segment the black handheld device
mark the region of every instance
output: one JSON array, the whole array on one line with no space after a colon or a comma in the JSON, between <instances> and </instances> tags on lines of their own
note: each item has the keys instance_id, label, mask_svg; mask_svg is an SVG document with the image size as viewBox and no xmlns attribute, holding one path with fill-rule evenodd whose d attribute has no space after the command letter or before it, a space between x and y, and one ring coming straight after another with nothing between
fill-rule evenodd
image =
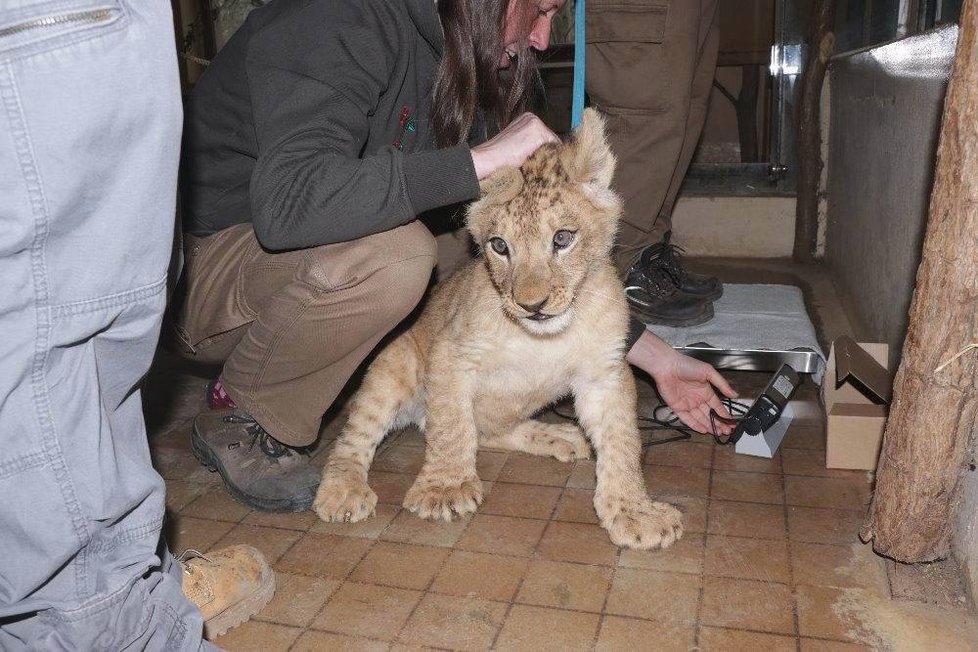
<instances>
[{"instance_id":1,"label":"black handheld device","mask_svg":"<svg viewBox=\"0 0 978 652\"><path fill-rule=\"evenodd\" d=\"M800 378L797 372L787 364L783 364L774 375L763 392L754 402L743 417L738 422L728 439L726 443L735 443L745 434L755 436L771 427L779 418L794 392L800 384Z\"/></svg>"}]
</instances>

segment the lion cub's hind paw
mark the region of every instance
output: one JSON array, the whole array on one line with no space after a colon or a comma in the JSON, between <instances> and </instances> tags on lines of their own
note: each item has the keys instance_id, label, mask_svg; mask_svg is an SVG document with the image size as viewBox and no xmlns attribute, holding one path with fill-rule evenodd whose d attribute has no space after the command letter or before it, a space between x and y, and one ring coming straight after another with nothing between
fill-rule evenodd
<instances>
[{"instance_id":1,"label":"lion cub's hind paw","mask_svg":"<svg viewBox=\"0 0 978 652\"><path fill-rule=\"evenodd\" d=\"M542 455L549 455L562 462L571 462L577 460L585 460L590 458L590 447L581 429L577 425L545 423L537 426L530 436L532 451Z\"/></svg>"},{"instance_id":2,"label":"lion cub's hind paw","mask_svg":"<svg viewBox=\"0 0 978 652\"><path fill-rule=\"evenodd\" d=\"M670 504L658 502L653 502L645 505L622 509L613 519L608 529L612 541L617 545L637 549L651 550L668 548L682 537L683 531L682 513Z\"/></svg>"},{"instance_id":3,"label":"lion cub's hind paw","mask_svg":"<svg viewBox=\"0 0 978 652\"><path fill-rule=\"evenodd\" d=\"M377 502L377 496L364 481L357 479L325 477L320 485L313 506L317 514L326 522L345 522L354 523L366 519L374 514Z\"/></svg>"},{"instance_id":4,"label":"lion cub's hind paw","mask_svg":"<svg viewBox=\"0 0 978 652\"><path fill-rule=\"evenodd\" d=\"M405 508L422 518L451 521L458 517L474 513L483 500L482 482L477 478L452 485L445 485L417 480L406 495L403 503Z\"/></svg>"}]
</instances>

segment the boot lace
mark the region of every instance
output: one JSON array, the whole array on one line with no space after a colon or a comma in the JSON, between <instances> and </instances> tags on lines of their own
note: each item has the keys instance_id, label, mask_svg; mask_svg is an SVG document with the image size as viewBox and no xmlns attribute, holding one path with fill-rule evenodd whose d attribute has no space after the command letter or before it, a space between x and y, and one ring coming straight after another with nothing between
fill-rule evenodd
<instances>
[{"instance_id":1,"label":"boot lace","mask_svg":"<svg viewBox=\"0 0 978 652\"><path fill-rule=\"evenodd\" d=\"M288 447L274 438L253 418L247 415L231 414L222 418L225 423L245 424L247 433L253 437L248 450L253 450L256 444L262 452L272 458L280 458L286 456L290 456L294 453L309 454L308 448Z\"/></svg>"}]
</instances>

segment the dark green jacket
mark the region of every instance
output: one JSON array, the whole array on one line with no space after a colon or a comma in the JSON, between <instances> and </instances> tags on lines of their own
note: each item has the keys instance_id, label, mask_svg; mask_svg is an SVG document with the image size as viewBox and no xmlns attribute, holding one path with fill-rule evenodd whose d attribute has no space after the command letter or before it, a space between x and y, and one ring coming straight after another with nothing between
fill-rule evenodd
<instances>
[{"instance_id":1,"label":"dark green jacket","mask_svg":"<svg viewBox=\"0 0 978 652\"><path fill-rule=\"evenodd\" d=\"M431 88L444 43L434 0L277 0L253 12L208 68L191 95L186 110L182 170L182 198L186 231L203 236L240 223L251 222L262 245L271 250L301 248L350 240L405 224L424 211L478 197L479 187L467 145L436 150L430 120Z\"/></svg>"}]
</instances>

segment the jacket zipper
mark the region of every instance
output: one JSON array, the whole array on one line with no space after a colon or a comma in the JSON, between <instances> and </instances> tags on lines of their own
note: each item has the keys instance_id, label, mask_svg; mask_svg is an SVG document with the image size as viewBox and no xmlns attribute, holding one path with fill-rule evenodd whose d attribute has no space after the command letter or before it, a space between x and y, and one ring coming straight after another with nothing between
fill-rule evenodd
<instances>
[{"instance_id":1,"label":"jacket zipper","mask_svg":"<svg viewBox=\"0 0 978 652\"><path fill-rule=\"evenodd\" d=\"M16 34L34 29L39 29L74 24L98 23L107 21L113 16L113 11L109 9L100 9L43 17L31 20L0 29L0 38L8 37Z\"/></svg>"}]
</instances>

